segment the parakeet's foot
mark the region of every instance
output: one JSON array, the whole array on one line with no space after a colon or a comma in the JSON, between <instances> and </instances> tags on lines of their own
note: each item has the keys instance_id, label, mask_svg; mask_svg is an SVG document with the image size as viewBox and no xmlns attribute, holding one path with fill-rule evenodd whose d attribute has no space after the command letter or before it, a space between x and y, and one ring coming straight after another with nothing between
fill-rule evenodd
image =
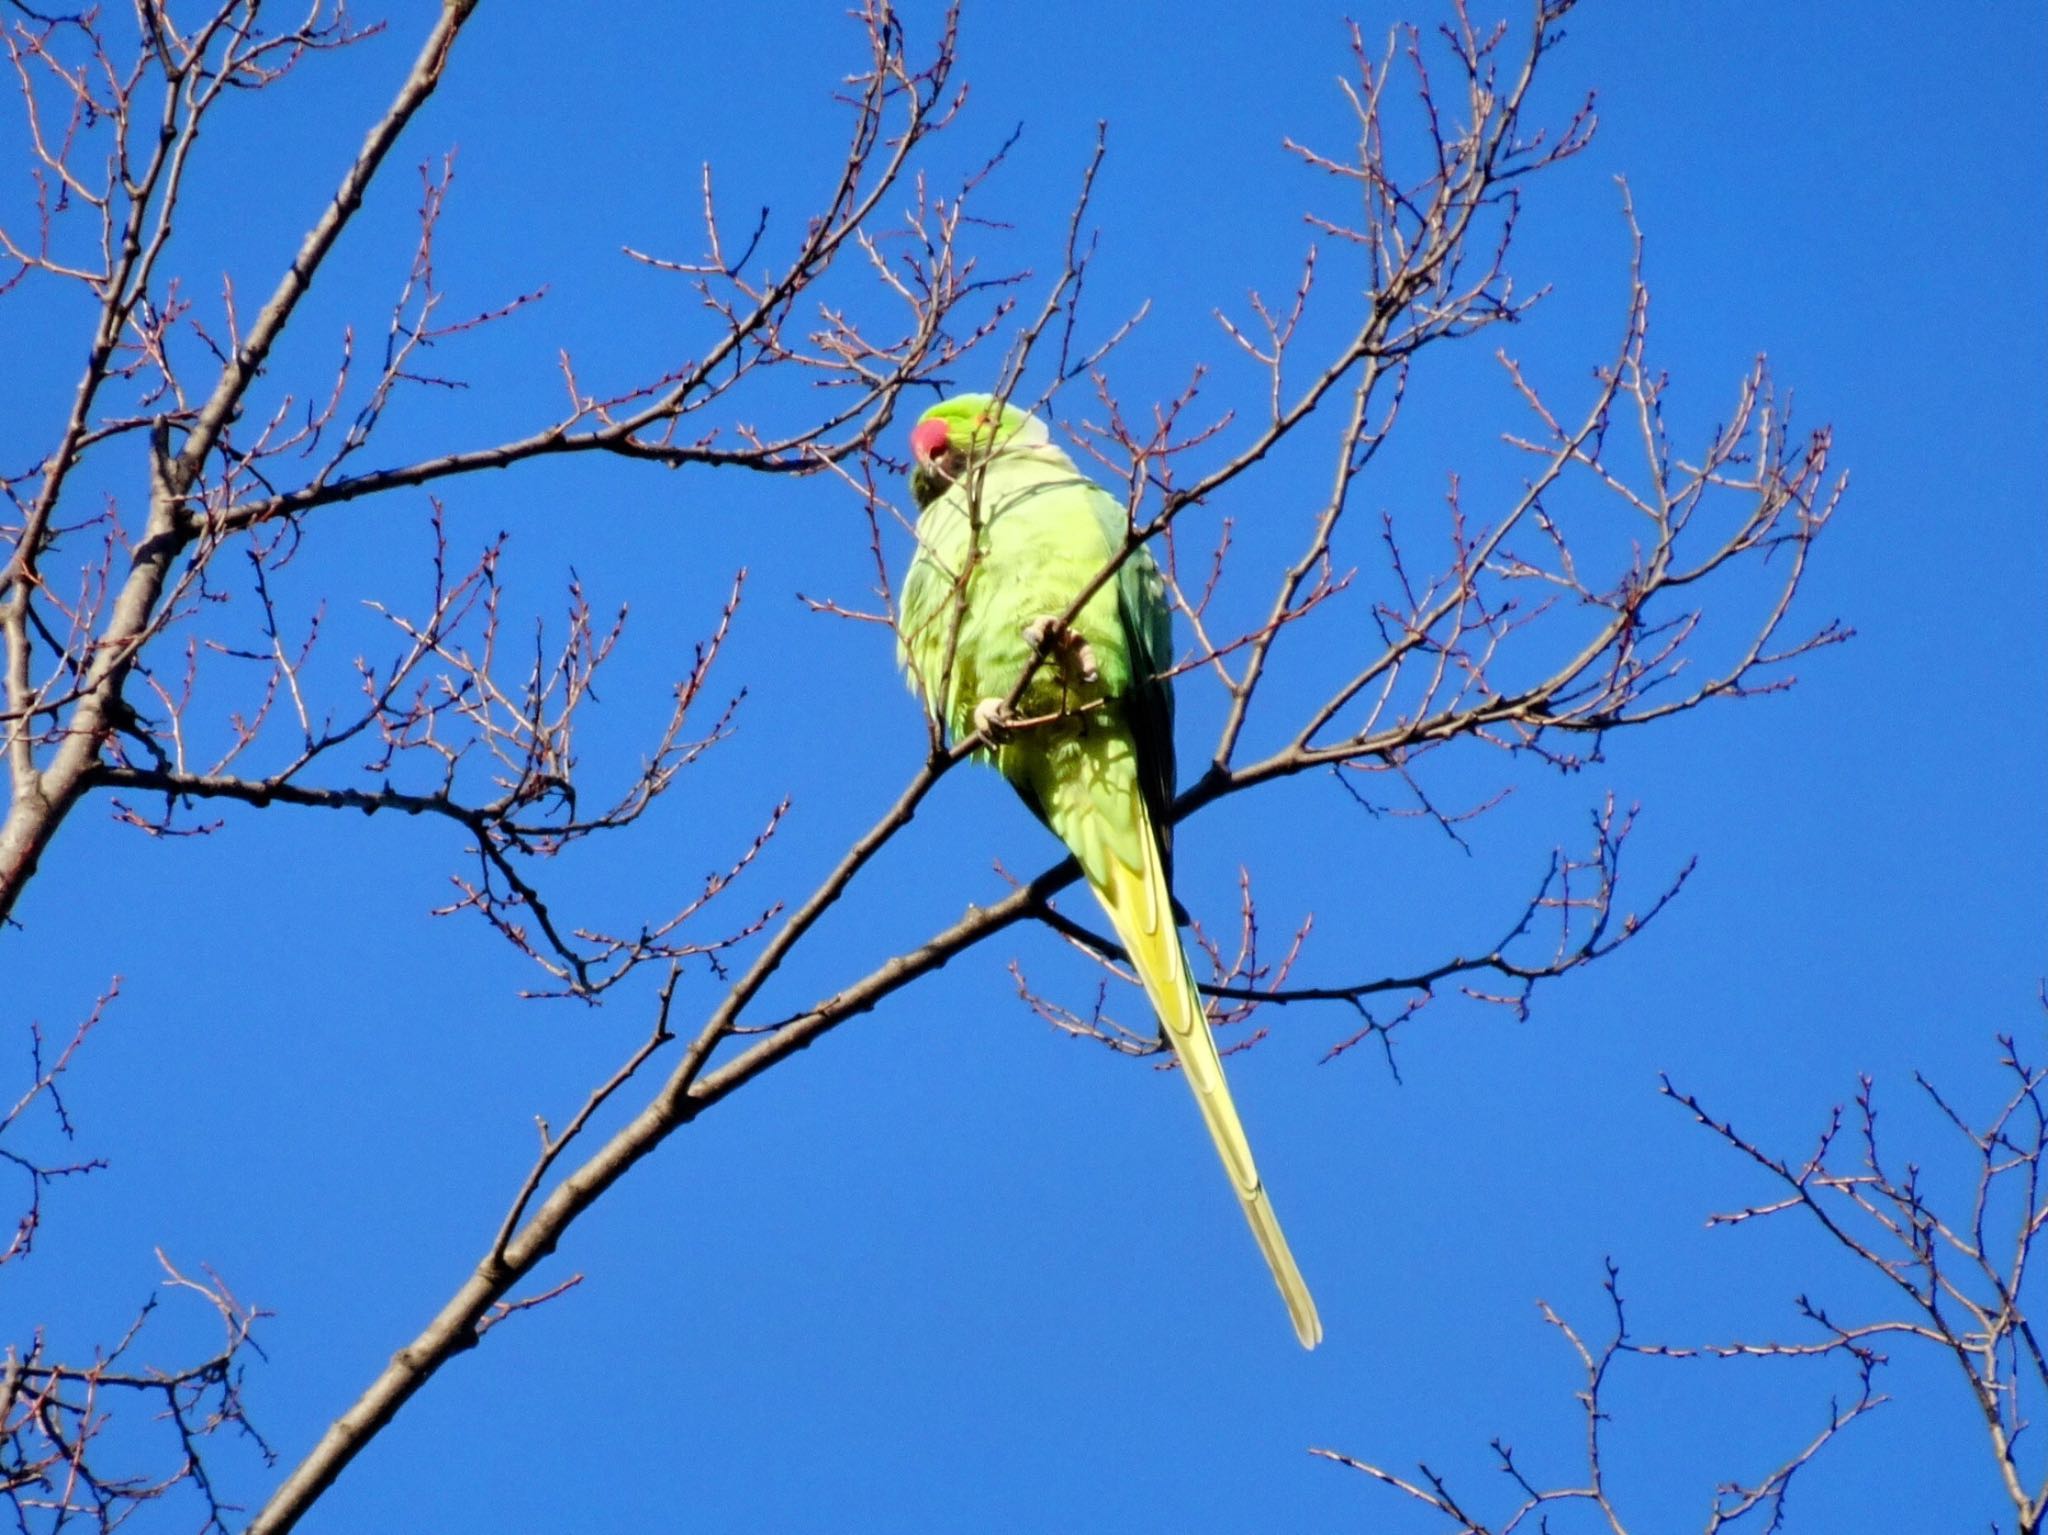
<instances>
[{"instance_id":1,"label":"parakeet's foot","mask_svg":"<svg viewBox=\"0 0 2048 1535\"><path fill-rule=\"evenodd\" d=\"M1005 743L1014 732L1018 719L1016 712L1003 699L990 697L982 700L975 706L972 718L977 732L992 745L999 746Z\"/></svg>"},{"instance_id":2,"label":"parakeet's foot","mask_svg":"<svg viewBox=\"0 0 2048 1535\"><path fill-rule=\"evenodd\" d=\"M1037 654L1053 658L1081 682L1092 683L1098 680L1099 668L1091 645L1081 633L1052 615L1041 615L1023 626L1022 635Z\"/></svg>"}]
</instances>

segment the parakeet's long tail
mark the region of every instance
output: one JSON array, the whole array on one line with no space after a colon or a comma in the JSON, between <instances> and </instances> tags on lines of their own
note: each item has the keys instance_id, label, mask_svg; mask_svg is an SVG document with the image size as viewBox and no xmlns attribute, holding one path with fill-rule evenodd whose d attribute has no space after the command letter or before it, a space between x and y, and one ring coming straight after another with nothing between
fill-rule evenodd
<instances>
[{"instance_id":1,"label":"parakeet's long tail","mask_svg":"<svg viewBox=\"0 0 2048 1535\"><path fill-rule=\"evenodd\" d=\"M1199 992L1195 987L1172 915L1172 902L1154 832L1136 795L1141 826L1136 842L1142 862L1136 869L1117 856L1094 860L1108 878L1089 880L1129 956L1180 1063L1257 1242L1275 1278L1302 1347L1312 1349L1323 1339L1317 1308L1292 1255L1257 1170L1227 1084Z\"/></svg>"}]
</instances>

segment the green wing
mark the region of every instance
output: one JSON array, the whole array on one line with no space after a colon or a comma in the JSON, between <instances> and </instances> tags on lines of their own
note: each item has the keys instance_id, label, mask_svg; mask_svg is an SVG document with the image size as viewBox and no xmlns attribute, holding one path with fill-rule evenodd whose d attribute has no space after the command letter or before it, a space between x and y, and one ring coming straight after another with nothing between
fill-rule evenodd
<instances>
[{"instance_id":1,"label":"green wing","mask_svg":"<svg viewBox=\"0 0 2048 1535\"><path fill-rule=\"evenodd\" d=\"M1139 786L1159 842L1168 884L1172 876L1172 830L1169 813L1176 794L1177 766L1174 739L1174 701L1171 683L1165 675L1172 667L1172 615L1162 575L1148 550L1140 547L1119 570L1117 580L1118 608L1130 661L1131 680L1124 711L1136 748ZM1118 547L1127 532L1124 509L1099 489L1092 501L1108 548Z\"/></svg>"}]
</instances>

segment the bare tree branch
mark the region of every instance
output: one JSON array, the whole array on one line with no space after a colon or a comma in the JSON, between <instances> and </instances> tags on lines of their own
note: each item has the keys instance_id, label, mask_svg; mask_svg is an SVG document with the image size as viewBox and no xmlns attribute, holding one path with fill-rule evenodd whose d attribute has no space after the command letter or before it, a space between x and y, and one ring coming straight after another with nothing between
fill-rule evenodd
<instances>
[{"instance_id":1,"label":"bare tree branch","mask_svg":"<svg viewBox=\"0 0 2048 1535\"><path fill-rule=\"evenodd\" d=\"M1567 1506L1587 1506L1611 1535L1628 1535L1629 1526L1612 1490L1608 1468L1613 1455L1606 1428L1614 1419L1610 1377L1617 1362L1628 1354L1673 1357L1681 1352L1630 1343L1616 1266L1609 1261L1604 1284L1612 1312L1612 1327L1605 1341L1596 1345L1544 1302L1537 1303L1544 1320L1559 1331L1577 1357L1584 1383L1574 1394L1583 1424L1583 1480L1560 1481L1525 1469L1506 1440L1497 1437L1490 1443L1499 1468L1514 1490L1505 1514L1489 1519L1474 1515L1453 1493L1445 1479L1423 1465L1416 1480L1403 1479L1379 1466L1329 1449L1312 1449L1310 1453L1363 1473L1448 1519L1461 1535L1509 1535L1524 1529L1546 1529L1550 1510ZM1786 1497L1794 1480L1850 1423L1888 1400L1873 1382L1879 1356L1855 1350L1857 1393L1850 1402L1832 1401L1819 1431L1753 1482L1730 1481L1720 1486L1703 1525L1709 1535L1737 1527L1752 1514L1762 1517L1762 1535L1773 1535L1783 1527Z\"/></svg>"},{"instance_id":2,"label":"bare tree branch","mask_svg":"<svg viewBox=\"0 0 2048 1535\"><path fill-rule=\"evenodd\" d=\"M241 1392L246 1353L259 1352L251 1334L262 1313L241 1302L216 1273L190 1279L158 1250L166 1290L199 1297L216 1312L224 1332L218 1349L194 1363L168 1368L133 1362L160 1299L152 1295L113 1345L100 1349L89 1363L75 1364L55 1356L41 1331L7 1340L0 1361L0 1493L20 1529L60 1529L84 1520L103 1532L115 1529L146 1503L199 1510L201 1531L227 1533L235 1506L226 1500L209 1469L208 1452L215 1438L242 1440L267 1464L274 1456L247 1415ZM60 1182L106 1168L106 1160L71 1150L78 1133L62 1096L62 1082L119 992L117 978L53 1056L47 1055L42 1029L30 1025L30 1085L0 1117L0 1160L23 1175L25 1186L13 1234L0 1255L0 1270L32 1256L46 1192ZM115 1437L108 1433L119 1417L140 1415L161 1430ZM33 1122L37 1111L62 1150L53 1155L40 1147ZM146 1444L151 1458L144 1470L134 1466L139 1447Z\"/></svg>"},{"instance_id":3,"label":"bare tree branch","mask_svg":"<svg viewBox=\"0 0 2048 1535\"><path fill-rule=\"evenodd\" d=\"M1904 1313L1846 1323L1806 1294L1796 1298L1797 1311L1821 1336L1806 1343L1735 1343L1660 1352L1759 1356L1868 1355L1873 1340L1896 1338L1906 1347L1931 1347L1954 1361L1968 1383L2001 1486L2022 1535L2038 1535L2048 1517L2048 1455L2023 1448L2024 1437L2048 1392L2048 1365L2022 1289L2035 1245L2048 1225L2048 1196L2041 1177L2048 1150L2048 1070L2024 1057L2011 1035L1998 1036L2005 1089L1991 1111L1972 1121L1918 1074L1914 1080L1967 1151L1947 1150L1971 1174L1967 1211L1942 1210L1932 1202L1930 1162L1917 1155L1900 1168L1882 1150L1873 1080L1862 1076L1850 1110L1837 1105L1812 1152L1796 1160L1774 1155L1665 1079L1661 1090L1713 1134L1767 1174L1783 1193L1778 1198L1715 1215L1709 1225L1735 1227L1764 1218L1799 1215L1814 1223L1860 1268L1882 1276Z\"/></svg>"}]
</instances>

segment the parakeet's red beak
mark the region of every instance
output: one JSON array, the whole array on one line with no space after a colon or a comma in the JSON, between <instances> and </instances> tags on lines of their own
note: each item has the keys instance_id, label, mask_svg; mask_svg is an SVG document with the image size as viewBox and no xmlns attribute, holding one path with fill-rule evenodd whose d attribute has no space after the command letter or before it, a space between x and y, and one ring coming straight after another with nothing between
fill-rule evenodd
<instances>
[{"instance_id":1,"label":"parakeet's red beak","mask_svg":"<svg viewBox=\"0 0 2048 1535\"><path fill-rule=\"evenodd\" d=\"M934 465L949 447L949 426L944 420L932 419L919 422L910 432L910 444L913 455L919 464L929 466Z\"/></svg>"}]
</instances>

